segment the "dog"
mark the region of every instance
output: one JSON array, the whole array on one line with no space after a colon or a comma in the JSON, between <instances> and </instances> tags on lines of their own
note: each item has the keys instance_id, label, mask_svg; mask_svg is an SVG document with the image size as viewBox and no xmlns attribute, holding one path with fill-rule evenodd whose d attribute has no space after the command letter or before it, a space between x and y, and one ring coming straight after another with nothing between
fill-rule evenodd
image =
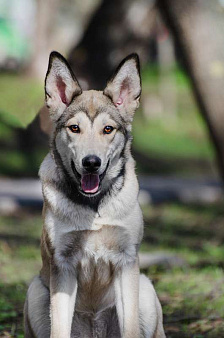
<instances>
[{"instance_id":1,"label":"dog","mask_svg":"<svg viewBox=\"0 0 224 338\"><path fill-rule=\"evenodd\" d=\"M161 306L150 280L139 272L138 251L143 235L143 223L142 214L138 201L138 183L135 172L135 163L131 155L131 125L135 111L139 105L141 90L141 83L139 61L137 54L131 54L122 61L108 82L104 91L82 90L72 70L64 57L56 52L51 52L49 60L49 64L45 82L46 105L53 123L53 129L50 144L50 152L43 161L39 171L42 186L44 202L43 213L44 222L41 240L42 267L39 276L35 277L28 289L24 312L25 330L25 337L50 338L85 338L89 337L102 338L132 338L165 337L163 327Z\"/></svg>"}]
</instances>

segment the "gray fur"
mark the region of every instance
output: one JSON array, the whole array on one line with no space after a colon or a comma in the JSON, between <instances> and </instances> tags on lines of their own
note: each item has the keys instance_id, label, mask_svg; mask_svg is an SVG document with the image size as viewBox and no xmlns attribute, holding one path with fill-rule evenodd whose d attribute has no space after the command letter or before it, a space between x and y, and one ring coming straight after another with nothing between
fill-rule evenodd
<instances>
[{"instance_id":1,"label":"gray fur","mask_svg":"<svg viewBox=\"0 0 224 338\"><path fill-rule=\"evenodd\" d=\"M35 277L29 288L25 305L25 337L48 338L90 337L99 338L135 338L164 337L161 307L152 284L145 276L139 274L138 251L143 235L143 226L142 215L138 202L138 184L135 172L135 164L130 152L131 139L130 134L134 110L138 107L139 97L141 91L137 56L131 56L122 63L106 88L104 92L90 91L83 93L66 60L56 53L50 56L49 68L46 79L46 101L54 125L50 152L42 163L39 174L42 183L44 202L44 223L41 244L41 250L43 265L39 277ZM88 154L93 154L101 158L101 165L98 171L100 185L94 193L86 194L79 184L84 171L81 160ZM69 129L71 125L79 125L80 134L73 134ZM109 136L102 132L107 125L112 125L114 129Z\"/></svg>"}]
</instances>

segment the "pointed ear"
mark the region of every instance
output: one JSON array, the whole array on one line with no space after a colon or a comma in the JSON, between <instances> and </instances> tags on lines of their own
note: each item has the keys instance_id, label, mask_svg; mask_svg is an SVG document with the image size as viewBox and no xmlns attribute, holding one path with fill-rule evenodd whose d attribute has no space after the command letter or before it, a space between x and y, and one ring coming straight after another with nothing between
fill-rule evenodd
<instances>
[{"instance_id":1,"label":"pointed ear","mask_svg":"<svg viewBox=\"0 0 224 338\"><path fill-rule=\"evenodd\" d=\"M123 60L120 64L112 77L108 82L106 87L104 91L104 94L111 98L114 104L119 110L124 117L126 117L127 121L131 122L135 111L139 105L139 101L141 93L141 88L140 67L139 58L137 54L131 54Z\"/></svg>"},{"instance_id":2,"label":"pointed ear","mask_svg":"<svg viewBox=\"0 0 224 338\"><path fill-rule=\"evenodd\" d=\"M51 118L55 121L59 118L65 109L71 102L74 97L81 94L82 90L71 68L63 56L57 52L52 52L50 55L48 69L45 80L45 96L46 104L49 109L50 114Z\"/></svg>"}]
</instances>

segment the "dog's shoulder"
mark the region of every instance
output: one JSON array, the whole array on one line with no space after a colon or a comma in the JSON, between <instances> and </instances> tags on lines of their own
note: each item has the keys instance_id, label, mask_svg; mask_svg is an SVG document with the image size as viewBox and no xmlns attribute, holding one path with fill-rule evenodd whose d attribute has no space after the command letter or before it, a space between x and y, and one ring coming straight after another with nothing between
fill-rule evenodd
<instances>
[{"instance_id":1,"label":"dog's shoulder","mask_svg":"<svg viewBox=\"0 0 224 338\"><path fill-rule=\"evenodd\" d=\"M48 153L41 164L38 175L39 175L40 179L42 182L47 181L51 181L55 179L57 179L57 169L55 161L53 159L51 154L49 153Z\"/></svg>"}]
</instances>

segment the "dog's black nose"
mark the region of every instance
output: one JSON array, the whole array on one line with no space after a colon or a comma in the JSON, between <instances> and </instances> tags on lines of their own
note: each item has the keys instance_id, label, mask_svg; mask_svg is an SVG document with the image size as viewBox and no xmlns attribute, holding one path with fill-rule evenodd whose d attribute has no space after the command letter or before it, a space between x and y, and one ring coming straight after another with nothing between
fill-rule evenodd
<instances>
[{"instance_id":1,"label":"dog's black nose","mask_svg":"<svg viewBox=\"0 0 224 338\"><path fill-rule=\"evenodd\" d=\"M82 164L86 171L90 172L94 172L98 170L101 165L101 159L98 157L94 155L89 155L85 157L84 157L82 161Z\"/></svg>"}]
</instances>

